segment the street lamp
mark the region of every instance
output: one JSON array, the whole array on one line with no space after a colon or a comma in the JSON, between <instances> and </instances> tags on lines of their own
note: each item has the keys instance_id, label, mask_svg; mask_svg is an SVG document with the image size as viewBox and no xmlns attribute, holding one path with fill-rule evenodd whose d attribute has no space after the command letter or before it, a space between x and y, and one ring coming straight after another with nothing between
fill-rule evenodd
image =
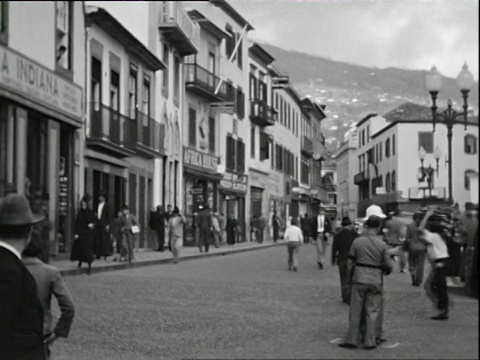
<instances>
[{"instance_id":1,"label":"street lamp","mask_svg":"<svg viewBox=\"0 0 480 360\"><path fill-rule=\"evenodd\" d=\"M447 126L448 152L448 190L449 194L448 199L449 203L453 203L453 195L452 190L453 186L452 182L452 129L454 124L462 123L456 119L463 116L465 131L467 128L468 102L468 95L474 84L473 74L469 71L466 62L463 66L462 70L457 77L457 83L464 101L462 113L452 109L452 102L449 98L447 109L442 112L437 112L436 100L443 83L443 77L435 66L426 74L426 86L432 98L432 104L431 108L432 112L433 133L435 130L435 126L438 119Z\"/></svg>"},{"instance_id":2,"label":"street lamp","mask_svg":"<svg viewBox=\"0 0 480 360\"><path fill-rule=\"evenodd\" d=\"M426 150L422 147L418 150L418 156L421 162L421 166L417 174L417 179L418 177L419 182L423 182L426 180L428 184L429 196L431 197L432 188L433 182L433 176L436 172L438 177L439 164L439 160L442 154L440 149L437 145L433 154L436 161L436 166L434 169L429 163L428 167L424 167L424 162L427 154Z\"/></svg>"}]
</instances>

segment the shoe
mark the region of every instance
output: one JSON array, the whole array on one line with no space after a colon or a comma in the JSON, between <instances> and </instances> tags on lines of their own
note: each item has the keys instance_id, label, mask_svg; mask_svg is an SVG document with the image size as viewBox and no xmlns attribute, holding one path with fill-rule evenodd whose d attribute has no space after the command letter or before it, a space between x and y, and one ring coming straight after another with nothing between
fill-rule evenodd
<instances>
[{"instance_id":1,"label":"shoe","mask_svg":"<svg viewBox=\"0 0 480 360\"><path fill-rule=\"evenodd\" d=\"M317 264L320 270L324 268L323 264L319 262L317 262Z\"/></svg>"},{"instance_id":2,"label":"shoe","mask_svg":"<svg viewBox=\"0 0 480 360\"><path fill-rule=\"evenodd\" d=\"M352 349L357 348L357 345L352 344L348 343L341 343L337 345L342 348L348 348Z\"/></svg>"},{"instance_id":3,"label":"shoe","mask_svg":"<svg viewBox=\"0 0 480 360\"><path fill-rule=\"evenodd\" d=\"M378 346L379 345L387 341L385 338L376 338L376 342Z\"/></svg>"},{"instance_id":4,"label":"shoe","mask_svg":"<svg viewBox=\"0 0 480 360\"><path fill-rule=\"evenodd\" d=\"M288 270L291 271L292 269L291 265L290 267L289 265Z\"/></svg>"},{"instance_id":5,"label":"shoe","mask_svg":"<svg viewBox=\"0 0 480 360\"><path fill-rule=\"evenodd\" d=\"M297 270L297 268L295 267L293 267L293 271L296 272Z\"/></svg>"},{"instance_id":6,"label":"shoe","mask_svg":"<svg viewBox=\"0 0 480 360\"><path fill-rule=\"evenodd\" d=\"M369 350L377 349L375 348L378 346L365 346L364 349Z\"/></svg>"},{"instance_id":7,"label":"shoe","mask_svg":"<svg viewBox=\"0 0 480 360\"><path fill-rule=\"evenodd\" d=\"M441 314L443 313L436 315L431 317L430 319L435 320L447 320L449 319L448 314Z\"/></svg>"}]
</instances>

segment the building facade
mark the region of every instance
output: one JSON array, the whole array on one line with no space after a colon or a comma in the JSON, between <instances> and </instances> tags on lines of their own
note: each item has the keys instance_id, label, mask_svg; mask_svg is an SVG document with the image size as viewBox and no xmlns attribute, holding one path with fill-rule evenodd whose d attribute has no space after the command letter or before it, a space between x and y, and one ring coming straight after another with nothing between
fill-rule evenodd
<instances>
[{"instance_id":1,"label":"building facade","mask_svg":"<svg viewBox=\"0 0 480 360\"><path fill-rule=\"evenodd\" d=\"M74 190L83 187L83 157L82 128L84 123L85 41L83 2L58 1L54 2L15 2L1 1L0 6L0 53L2 64L0 75L0 194L8 186L27 196L40 192L48 202L48 213L52 226L50 232L50 255L69 252L72 241L73 223L80 194Z\"/></svg>"}]
</instances>

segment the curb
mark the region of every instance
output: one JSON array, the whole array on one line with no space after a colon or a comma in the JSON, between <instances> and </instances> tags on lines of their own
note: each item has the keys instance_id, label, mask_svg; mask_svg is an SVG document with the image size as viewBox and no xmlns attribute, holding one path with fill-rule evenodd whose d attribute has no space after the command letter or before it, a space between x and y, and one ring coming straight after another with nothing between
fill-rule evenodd
<instances>
[{"instance_id":1,"label":"curb","mask_svg":"<svg viewBox=\"0 0 480 360\"><path fill-rule=\"evenodd\" d=\"M149 260L129 263L117 263L105 266L91 268L91 274L118 270L122 270L150 266L173 263L173 258L169 258ZM187 255L184 257L180 257L180 262L210 257L222 256L258 250L266 249L278 246L284 245L281 241L273 244L264 245L260 247L253 247L238 249L232 249L211 253L200 253L191 255ZM72 269L65 269L59 271L62 276L72 276L76 275L87 274L87 268L74 268Z\"/></svg>"}]
</instances>

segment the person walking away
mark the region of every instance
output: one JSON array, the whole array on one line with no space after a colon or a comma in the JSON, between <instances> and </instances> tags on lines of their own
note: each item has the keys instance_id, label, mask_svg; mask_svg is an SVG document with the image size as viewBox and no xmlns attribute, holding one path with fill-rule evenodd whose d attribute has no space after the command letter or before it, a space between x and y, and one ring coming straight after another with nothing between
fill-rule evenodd
<instances>
[{"instance_id":1,"label":"person walking away","mask_svg":"<svg viewBox=\"0 0 480 360\"><path fill-rule=\"evenodd\" d=\"M165 226L167 219L167 215L164 211L162 205L157 205L155 211L151 211L150 216L149 227L153 230L156 241L156 251L162 252L164 251L165 237Z\"/></svg>"},{"instance_id":2,"label":"person walking away","mask_svg":"<svg viewBox=\"0 0 480 360\"><path fill-rule=\"evenodd\" d=\"M441 220L433 221L429 221L432 217L434 210L429 208L418 228L422 233L420 238L426 242L428 258L431 265L431 272L424 286L427 295L438 310L438 314L431 317L434 320L447 320L449 316L449 302L447 290L446 275L448 264L449 254L446 242L442 237L445 228Z\"/></svg>"},{"instance_id":3,"label":"person walking away","mask_svg":"<svg viewBox=\"0 0 480 360\"><path fill-rule=\"evenodd\" d=\"M220 228L220 245L224 245L226 241L226 219L224 214L220 210L217 217L219 222Z\"/></svg>"},{"instance_id":4,"label":"person walking away","mask_svg":"<svg viewBox=\"0 0 480 360\"><path fill-rule=\"evenodd\" d=\"M414 213L413 218L413 222L407 225L406 230L406 234L405 247L408 252L408 260L409 270L411 275L412 281L412 285L416 287L420 286L423 282L425 262L426 250L426 246L424 242L419 237L419 232L418 227L423 217L420 213Z\"/></svg>"},{"instance_id":5,"label":"person walking away","mask_svg":"<svg viewBox=\"0 0 480 360\"><path fill-rule=\"evenodd\" d=\"M324 241L325 231L325 227L326 221L324 209L320 209L318 216L314 219L315 231L317 235L315 240L317 253L317 265L320 270L324 268L325 256L325 245Z\"/></svg>"},{"instance_id":6,"label":"person walking away","mask_svg":"<svg viewBox=\"0 0 480 360\"><path fill-rule=\"evenodd\" d=\"M43 327L44 317L42 305L38 297L36 281L23 263L21 257L21 253L30 240L33 225L43 220L42 216L32 214L27 198L23 195L10 194L0 200L0 359L46 360L43 339Z\"/></svg>"},{"instance_id":7,"label":"person walking away","mask_svg":"<svg viewBox=\"0 0 480 360\"><path fill-rule=\"evenodd\" d=\"M227 243L230 245L234 245L235 243L237 226L238 224L237 220L234 218L232 214L230 214L227 219L226 227L227 239Z\"/></svg>"},{"instance_id":8,"label":"person walking away","mask_svg":"<svg viewBox=\"0 0 480 360\"><path fill-rule=\"evenodd\" d=\"M352 285L349 318L349 328L345 340L338 346L346 348L357 348L361 335L362 316L365 322L364 341L365 349L374 349L380 341L377 330L382 325L378 325L378 319L383 303L383 276L390 274L393 268L393 263L390 258L388 246L379 234L385 216L379 207L377 206L366 213L368 218L365 223L366 228L363 234L354 240L349 252L347 272L352 275Z\"/></svg>"},{"instance_id":9,"label":"person walking away","mask_svg":"<svg viewBox=\"0 0 480 360\"><path fill-rule=\"evenodd\" d=\"M212 230L214 241L214 245L217 249L218 248L220 247L220 242L221 230L219 221L218 217L219 215L218 213L214 213L212 216Z\"/></svg>"},{"instance_id":10,"label":"person walking away","mask_svg":"<svg viewBox=\"0 0 480 360\"><path fill-rule=\"evenodd\" d=\"M180 242L183 237L183 227L186 221L183 215L180 214L178 207L175 207L170 218L168 222L168 231L169 237L172 241L171 244L174 263L178 263L179 259L179 250Z\"/></svg>"},{"instance_id":11,"label":"person walking away","mask_svg":"<svg viewBox=\"0 0 480 360\"><path fill-rule=\"evenodd\" d=\"M126 250L126 256L129 263L133 262L134 256L134 251L135 237L140 231L138 222L135 216L129 212L129 209L127 205L124 205L123 208L122 224L121 228L122 236L122 243Z\"/></svg>"},{"instance_id":12,"label":"person walking away","mask_svg":"<svg viewBox=\"0 0 480 360\"><path fill-rule=\"evenodd\" d=\"M343 303L350 304L350 286L347 275L347 269L348 255L353 242L358 236L357 232L353 228L353 224L349 217L343 217L341 223L342 229L334 235L332 250L332 266L336 264L338 265L340 275L341 291L341 295Z\"/></svg>"},{"instance_id":13,"label":"person walking away","mask_svg":"<svg viewBox=\"0 0 480 360\"><path fill-rule=\"evenodd\" d=\"M167 224L169 220L172 215L172 205L168 204L167 206L167 210L165 214L165 220ZM171 251L172 251L171 244L171 242L169 238L168 241L168 250ZM168 237L168 234L167 235Z\"/></svg>"},{"instance_id":14,"label":"person walking away","mask_svg":"<svg viewBox=\"0 0 480 360\"><path fill-rule=\"evenodd\" d=\"M304 244L308 244L310 235L310 220L306 212L304 215L301 219L301 229L303 234L304 240Z\"/></svg>"},{"instance_id":15,"label":"person walking away","mask_svg":"<svg viewBox=\"0 0 480 360\"><path fill-rule=\"evenodd\" d=\"M85 262L88 264L88 268L87 273L90 274L92 263L94 259L94 230L95 217L93 211L88 206L90 198L87 194L80 200L80 209L75 220L74 231L74 242L72 247L71 256L72 261L78 260L78 267L81 268L82 263Z\"/></svg>"},{"instance_id":16,"label":"person walking away","mask_svg":"<svg viewBox=\"0 0 480 360\"><path fill-rule=\"evenodd\" d=\"M114 256L113 261L123 261L122 254L122 234L121 230L122 224L122 220L123 212L119 211L116 218L112 221L112 223L110 227L110 233L112 237L113 242L115 245L115 252Z\"/></svg>"},{"instance_id":17,"label":"person walking away","mask_svg":"<svg viewBox=\"0 0 480 360\"><path fill-rule=\"evenodd\" d=\"M284 238L287 244L288 254L288 267L289 271L293 269L296 273L298 266L298 256L299 248L304 241L301 229L297 226L297 222L295 218L293 218L290 226L286 229L285 233Z\"/></svg>"},{"instance_id":18,"label":"person walking away","mask_svg":"<svg viewBox=\"0 0 480 360\"><path fill-rule=\"evenodd\" d=\"M96 220L95 225L95 254L98 259L102 257L106 260L108 256L112 255L113 252L111 240L109 233L109 228L111 220L105 194L101 194L99 197L99 201L96 212L95 216Z\"/></svg>"},{"instance_id":19,"label":"person walking away","mask_svg":"<svg viewBox=\"0 0 480 360\"><path fill-rule=\"evenodd\" d=\"M59 337L67 338L74 318L74 305L68 292L58 269L48 265L43 262L38 258L41 254L42 250L41 238L33 238L22 252L23 262L35 280L37 287L38 297L42 305L44 315L43 330L45 349L48 360L50 357L50 345ZM51 310L51 305L52 295L57 300L61 313L60 317L54 328L53 326L53 316Z\"/></svg>"},{"instance_id":20,"label":"person walking away","mask_svg":"<svg viewBox=\"0 0 480 360\"><path fill-rule=\"evenodd\" d=\"M264 235L266 224L265 218L260 214L257 219L257 239L258 243L263 243L264 239Z\"/></svg>"},{"instance_id":21,"label":"person walking away","mask_svg":"<svg viewBox=\"0 0 480 360\"><path fill-rule=\"evenodd\" d=\"M405 273L407 264L406 255L404 251L403 252L406 232L406 225L400 220L394 217L395 213L394 212L390 212L387 217L384 228L385 235L385 239L390 247L397 247L397 252L399 261L400 271L401 273Z\"/></svg>"},{"instance_id":22,"label":"person walking away","mask_svg":"<svg viewBox=\"0 0 480 360\"><path fill-rule=\"evenodd\" d=\"M202 252L202 245L206 251L204 252L209 252L209 248L212 228L212 215L210 210L208 204L204 204L203 206L199 207L200 211L198 217L199 233L200 237L199 242L200 248L200 252Z\"/></svg>"},{"instance_id":23,"label":"person walking away","mask_svg":"<svg viewBox=\"0 0 480 360\"><path fill-rule=\"evenodd\" d=\"M272 222L273 234L273 238L274 244L278 239L279 241L280 224L280 220L278 216L277 217L277 213L274 209L273 213L271 222Z\"/></svg>"}]
</instances>

